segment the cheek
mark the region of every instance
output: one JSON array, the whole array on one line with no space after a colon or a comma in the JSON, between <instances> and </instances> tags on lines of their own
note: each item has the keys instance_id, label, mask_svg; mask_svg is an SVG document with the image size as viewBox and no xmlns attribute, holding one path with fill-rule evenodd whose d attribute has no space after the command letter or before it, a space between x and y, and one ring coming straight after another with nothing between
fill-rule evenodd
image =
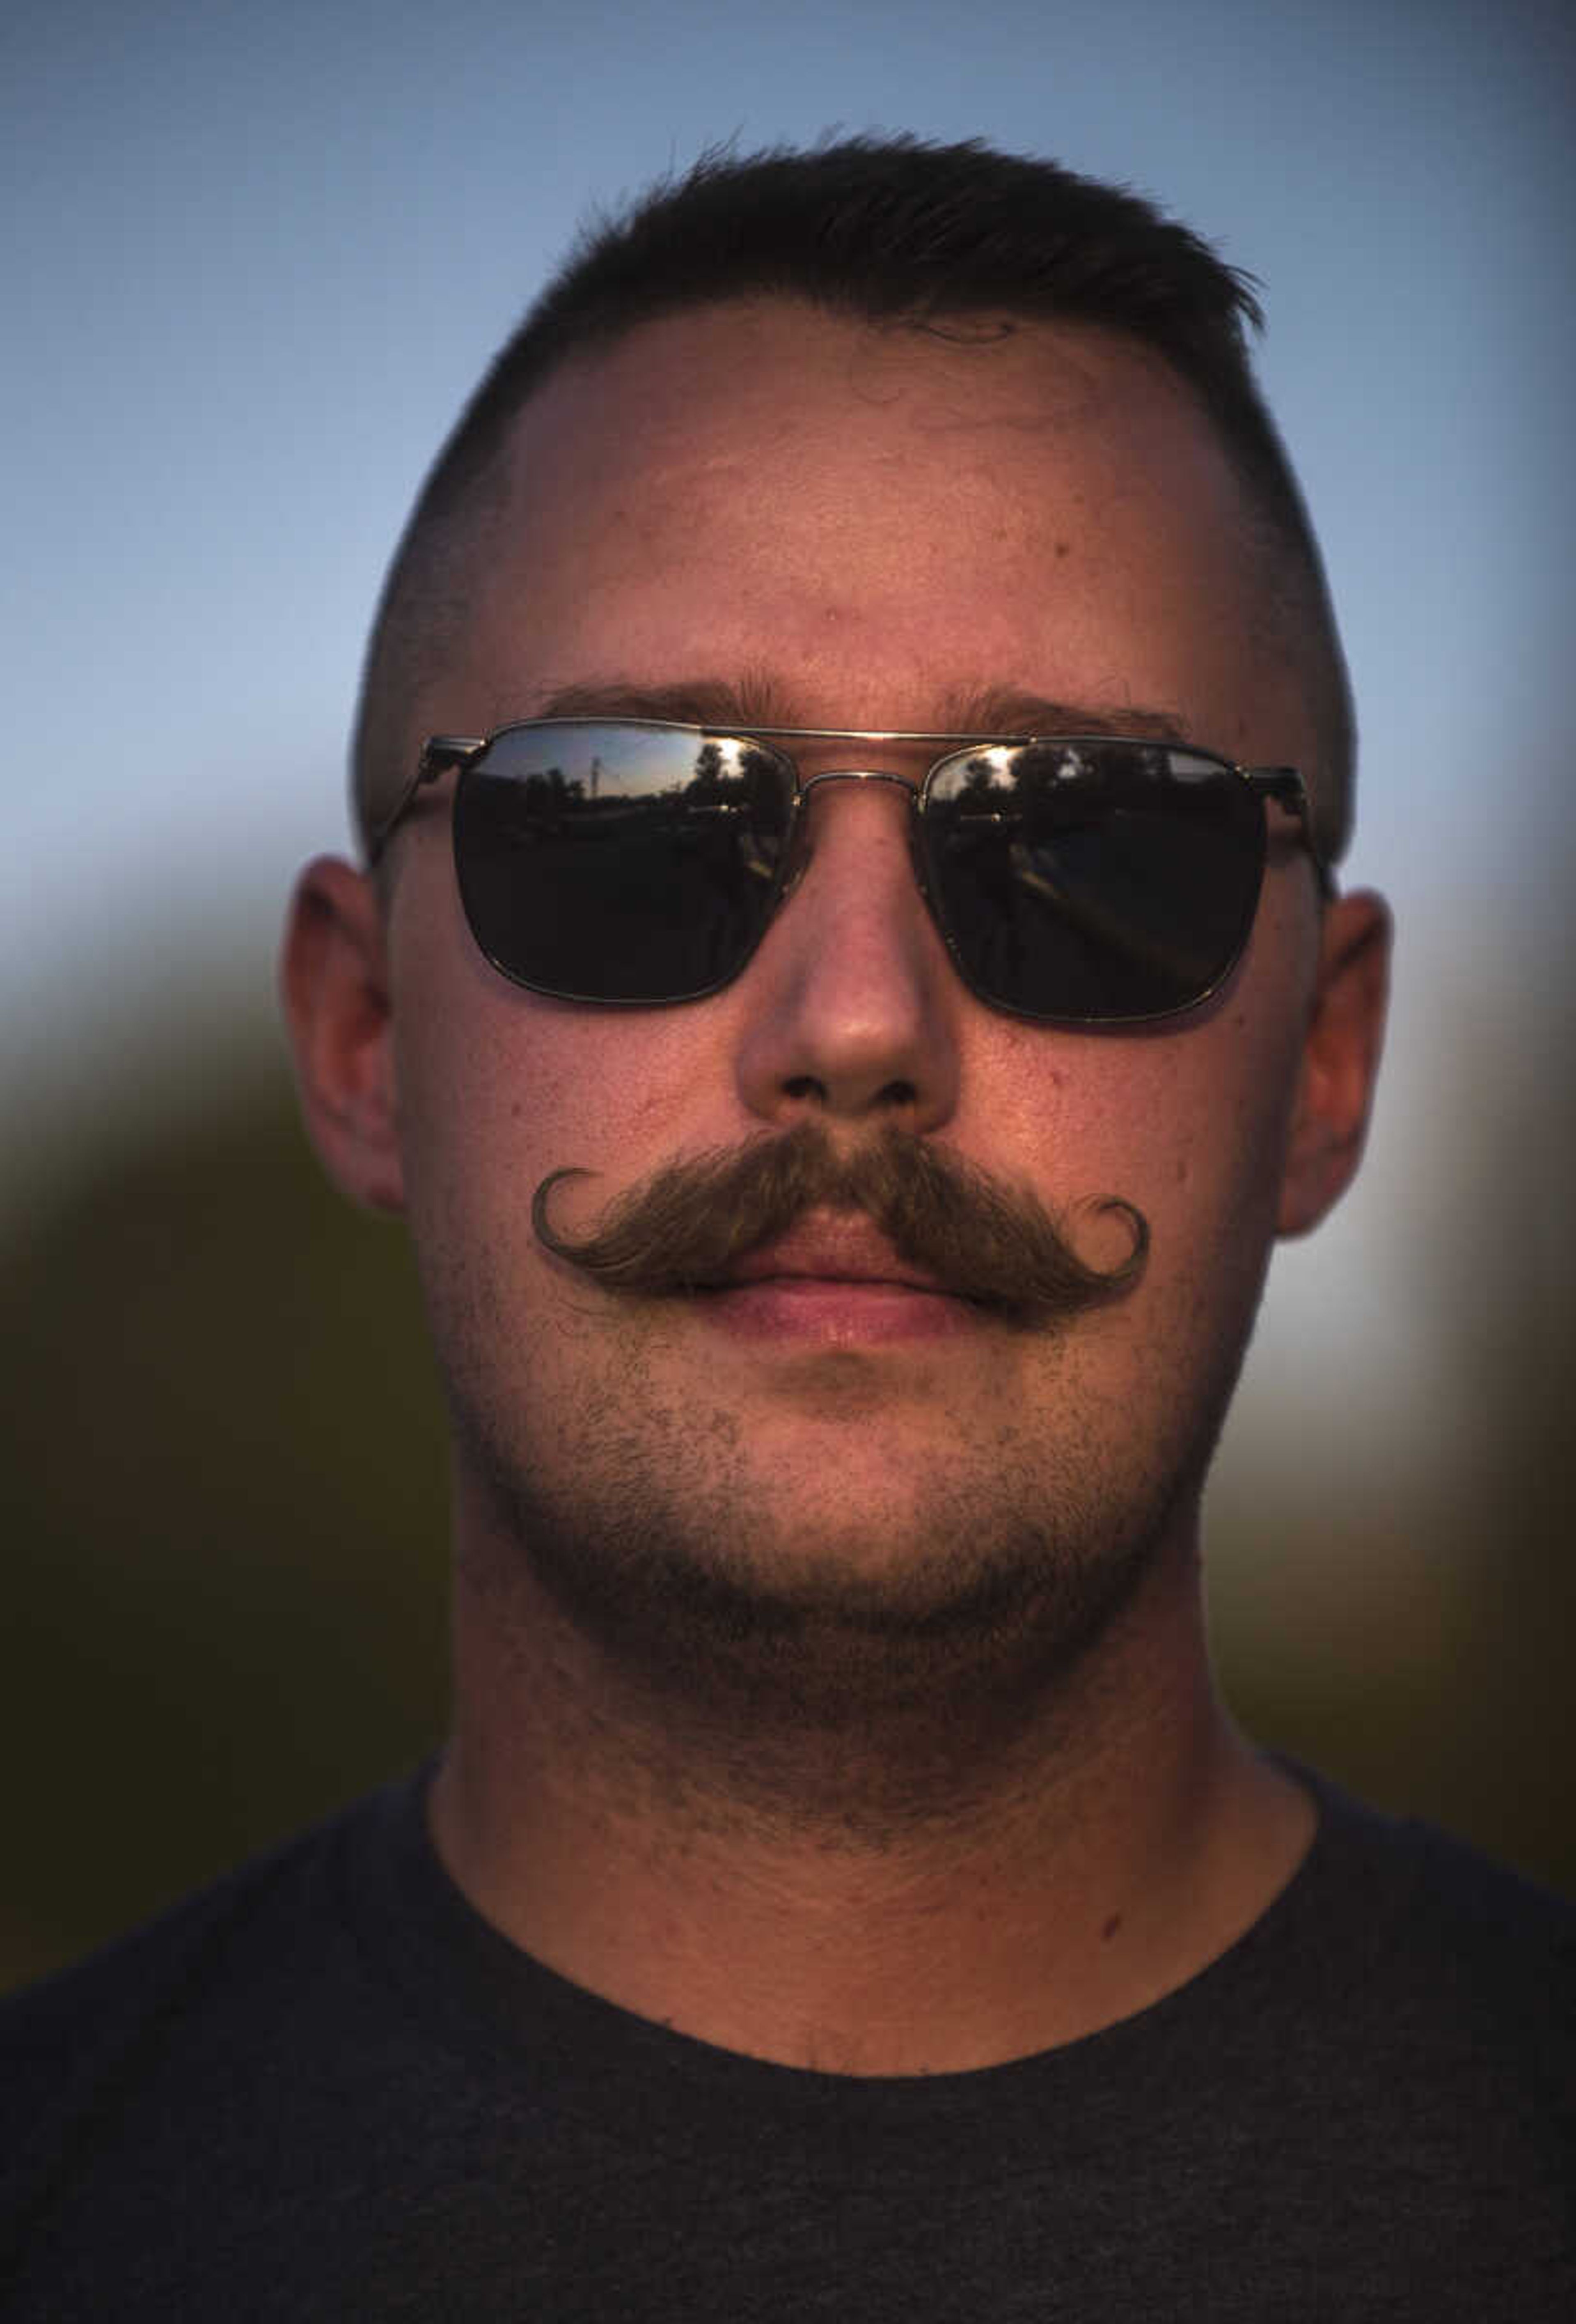
<instances>
[{"instance_id":1,"label":"cheek","mask_svg":"<svg viewBox=\"0 0 1576 2324\"><path fill-rule=\"evenodd\" d=\"M1212 1443L1251 1333L1273 1244L1290 1110L1295 1085L1295 1045L1266 1021L1230 1006L1190 1035L1147 1043L1121 1080L1101 1144L1101 1187L1133 1201L1150 1222L1148 1262L1135 1297L1112 1312L1113 1379L1124 1383L1126 1425L1147 1411L1158 1442L1173 1432L1179 1459L1186 1443Z\"/></svg>"},{"instance_id":2,"label":"cheek","mask_svg":"<svg viewBox=\"0 0 1576 2324\"><path fill-rule=\"evenodd\" d=\"M437 849L410 865L409 894L401 897L390 944L399 1133L410 1222L419 1256L447 1251L449 1266L477 1251L520 1285L539 1255L530 1223L530 1201L541 1179L556 1170L582 1169L596 1175L599 1202L686 1145L727 1142L722 1124L709 1139L696 1118L705 1078L696 1037L705 1032L700 1011L600 1012L548 1001L512 986L483 961L465 925L446 857Z\"/></svg>"},{"instance_id":3,"label":"cheek","mask_svg":"<svg viewBox=\"0 0 1576 2324\"><path fill-rule=\"evenodd\" d=\"M1117 1195L1138 1204L1152 1219L1178 1224L1191 1215L1248 1205L1273 1217L1282 1151L1296 1083L1295 1038L1233 1008L1180 1034L1129 1038L1055 1035L1055 1053L1048 1059L1031 1028L1019 1040L1023 1052L992 1076L999 1088L1014 1093L1007 1105L994 1109L995 1137L979 1139L982 1160L1012 1153L1028 1157L1028 1176L1055 1202Z\"/></svg>"},{"instance_id":4,"label":"cheek","mask_svg":"<svg viewBox=\"0 0 1576 2324\"><path fill-rule=\"evenodd\" d=\"M1167 1042L1140 1075L1141 1119L1150 1125L1136 1162L1139 1176L1132 1196L1149 1215L1154 1240L1151 1265L1154 1295L1171 1308L1179 1327L1212 1314L1233 1319L1245 1333L1258 1301L1275 1235L1297 1076L1299 1046L1291 1019L1230 1005L1197 1031L1198 1048Z\"/></svg>"},{"instance_id":5,"label":"cheek","mask_svg":"<svg viewBox=\"0 0 1576 2324\"><path fill-rule=\"evenodd\" d=\"M1153 1203L1160 1218L1175 1224L1178 1240L1198 1245L1214 1261L1235 1250L1255 1251L1272 1239L1295 1078L1295 1065L1284 1044L1254 1039L1251 1025L1228 1019L1217 1029L1215 1070L1203 1077L1180 1070L1169 1087L1165 1074L1155 1076L1163 1084L1147 1092L1151 1121L1165 1125L1164 1139L1153 1141L1150 1165Z\"/></svg>"},{"instance_id":6,"label":"cheek","mask_svg":"<svg viewBox=\"0 0 1576 2324\"><path fill-rule=\"evenodd\" d=\"M1233 1282L1255 1297L1274 1235L1301 1058L1301 930L1295 915L1283 924L1270 916L1222 1002L1172 1032L1111 1038L1037 1034L1032 1028L1009 1028L991 1080L1013 1097L992 1125L982 1107L973 1126L977 1150L987 1158L994 1132L1002 1151L1025 1158L1024 1174L1053 1202L1063 1204L1119 1196L1143 1211L1153 1233L1147 1296L1180 1310L1211 1289L1212 1305ZM1102 1264L1118 1254L1096 1242L1087 1255Z\"/></svg>"},{"instance_id":7,"label":"cheek","mask_svg":"<svg viewBox=\"0 0 1576 2324\"><path fill-rule=\"evenodd\" d=\"M391 923L389 952L400 1135L408 1176L418 1188L444 1186L457 1200L465 1188L518 1185L541 1131L551 1144L557 1122L572 1139L576 1111L594 1106L601 1080L592 1042L578 1042L572 1018L511 984L483 959L465 925L446 847L425 847L406 866ZM558 1153L543 1170L572 1158Z\"/></svg>"},{"instance_id":8,"label":"cheek","mask_svg":"<svg viewBox=\"0 0 1576 2324\"><path fill-rule=\"evenodd\" d=\"M1304 1026L1315 973L1318 929L1316 910L1296 883L1282 881L1270 889L1247 956L1220 1004L1177 1035L1156 1041L1148 1065L1150 1085L1142 1093L1152 1123L1165 1125L1165 1146L1157 1154L1157 1202L1173 1200L1216 1237L1258 1248L1273 1239L1302 1061Z\"/></svg>"}]
</instances>

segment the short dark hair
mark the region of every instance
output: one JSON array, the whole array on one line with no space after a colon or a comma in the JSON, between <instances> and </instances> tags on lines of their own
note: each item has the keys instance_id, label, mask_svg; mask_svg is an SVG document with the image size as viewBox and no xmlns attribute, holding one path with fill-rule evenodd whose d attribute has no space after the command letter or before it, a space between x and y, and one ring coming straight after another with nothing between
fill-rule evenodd
<instances>
[{"instance_id":1,"label":"short dark hair","mask_svg":"<svg viewBox=\"0 0 1576 2324\"><path fill-rule=\"evenodd\" d=\"M1247 334L1263 324L1253 280L1146 198L1042 160L1002 153L978 140L945 145L902 135L826 142L810 152L777 148L744 157L717 149L618 215L595 220L496 358L429 470L389 571L366 654L353 760L354 798L362 840L410 775L409 704L466 618L468 535L513 419L535 388L572 353L605 345L650 319L732 300L790 298L866 321L924 323L975 313L1088 325L1123 334L1166 361L1212 423L1278 553L1278 599L1308 678L1321 763L1309 771L1322 852L1332 860L1350 833L1355 742L1350 690L1319 550L1292 467L1252 373Z\"/></svg>"}]
</instances>

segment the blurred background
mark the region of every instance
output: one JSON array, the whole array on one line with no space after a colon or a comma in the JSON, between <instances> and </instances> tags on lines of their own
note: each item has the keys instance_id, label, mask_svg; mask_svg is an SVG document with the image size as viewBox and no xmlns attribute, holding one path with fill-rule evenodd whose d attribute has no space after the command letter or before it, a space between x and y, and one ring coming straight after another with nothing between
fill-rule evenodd
<instances>
[{"instance_id":1,"label":"blurred background","mask_svg":"<svg viewBox=\"0 0 1576 2324\"><path fill-rule=\"evenodd\" d=\"M1311 500L1348 641L1365 739L1354 876L1390 893L1400 925L1392 1053L1364 1180L1316 1240L1282 1252L1211 1500L1214 1621L1222 1674L1246 1723L1388 1804L1427 1813L1576 1893L1576 1723L1571 1689L1576 1012L1569 896L1576 829L1562 680L1576 630L1572 296L1576 19L1553 1L1000 0L987 11L922 0L677 0L647 13L583 0L140 5L12 0L0 37L7 363L0 377L5 523L4 696L11 735L0 936L3 1659L0 1738L8 1782L0 1983L39 1973L429 1748L445 1719L444 1460L437 1397L401 1232L351 1214L320 1182L296 1128L271 992L275 932L294 866L346 836L342 761L362 641L382 570L423 468L484 365L586 212L723 138L807 140L831 126L988 135L1156 193L1265 283L1264 375Z\"/></svg>"}]
</instances>

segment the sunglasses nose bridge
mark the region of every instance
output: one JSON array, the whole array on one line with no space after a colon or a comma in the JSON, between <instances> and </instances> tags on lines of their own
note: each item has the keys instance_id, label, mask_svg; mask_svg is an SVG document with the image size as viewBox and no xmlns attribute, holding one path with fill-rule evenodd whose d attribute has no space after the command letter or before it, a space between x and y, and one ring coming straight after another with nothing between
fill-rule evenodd
<instances>
[{"instance_id":1,"label":"sunglasses nose bridge","mask_svg":"<svg viewBox=\"0 0 1576 2324\"><path fill-rule=\"evenodd\" d=\"M797 887L808 865L810 852L806 809L811 793L823 786L841 783L880 784L906 792L910 811L908 820L910 859L917 886L928 903L929 892L918 838L918 809L922 801L922 787L909 779L889 770L857 769L829 769L808 777L799 776L795 804L795 821L797 826L792 865L779 899L785 903Z\"/></svg>"},{"instance_id":2,"label":"sunglasses nose bridge","mask_svg":"<svg viewBox=\"0 0 1576 2324\"><path fill-rule=\"evenodd\" d=\"M849 769L826 770L801 779L799 788L800 800L806 799L813 791L826 784L845 782L886 784L906 791L917 800L919 788L908 778L885 770Z\"/></svg>"}]
</instances>

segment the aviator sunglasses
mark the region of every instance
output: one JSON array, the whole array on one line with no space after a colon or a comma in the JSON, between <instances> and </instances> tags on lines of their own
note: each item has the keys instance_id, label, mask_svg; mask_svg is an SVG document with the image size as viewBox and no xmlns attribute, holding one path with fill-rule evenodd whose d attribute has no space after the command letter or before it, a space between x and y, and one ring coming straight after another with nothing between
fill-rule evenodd
<instances>
[{"instance_id":1,"label":"aviator sunglasses","mask_svg":"<svg viewBox=\"0 0 1576 2324\"><path fill-rule=\"evenodd\" d=\"M1303 778L1292 768L1245 769L1192 745L1101 734L1016 738L774 728L739 733L655 720L568 717L512 724L484 738L430 737L408 788L372 837L373 862L425 786L458 769L451 820L458 887L468 925L484 956L508 979L540 995L606 1006L672 1003L714 994L742 972L803 868L806 803L823 783L894 783L910 796L910 840L917 883L960 977L982 1002L1048 1025L1116 1026L1165 1019L1199 1005L1224 982L1244 951L1257 910L1267 853L1268 798L1294 815L1323 888ZM905 746L947 743L917 788L899 774L860 767L802 776L787 744Z\"/></svg>"}]
</instances>

